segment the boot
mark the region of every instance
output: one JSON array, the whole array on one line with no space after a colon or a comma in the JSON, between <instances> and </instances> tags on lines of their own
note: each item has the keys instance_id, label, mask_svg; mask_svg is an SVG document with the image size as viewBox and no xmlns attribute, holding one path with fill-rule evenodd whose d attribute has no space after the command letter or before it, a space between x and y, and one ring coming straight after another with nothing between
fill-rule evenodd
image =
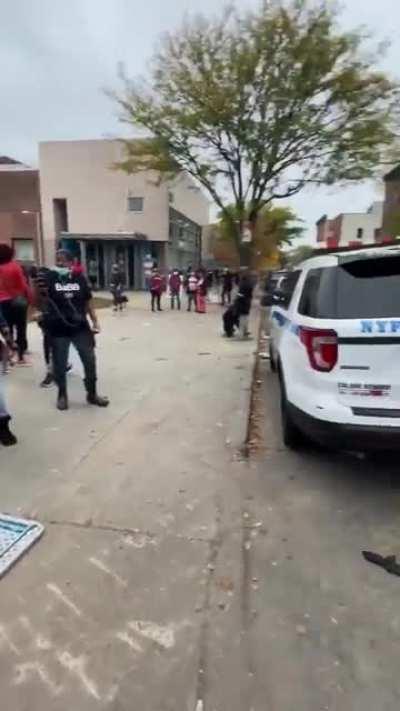
<instances>
[{"instance_id":1,"label":"boot","mask_svg":"<svg viewBox=\"0 0 400 711\"><path fill-rule=\"evenodd\" d=\"M0 417L0 443L4 446L12 446L17 444L17 439L14 434L10 431L9 427L9 423L12 417L9 416Z\"/></svg>"},{"instance_id":2,"label":"boot","mask_svg":"<svg viewBox=\"0 0 400 711\"><path fill-rule=\"evenodd\" d=\"M49 370L46 375L45 377L40 384L41 389L42 388L47 388L54 384L54 379L53 375Z\"/></svg>"},{"instance_id":3,"label":"boot","mask_svg":"<svg viewBox=\"0 0 400 711\"><path fill-rule=\"evenodd\" d=\"M66 388L59 388L57 400L57 409L60 411L64 411L68 410L69 406L67 393Z\"/></svg>"},{"instance_id":4,"label":"boot","mask_svg":"<svg viewBox=\"0 0 400 711\"><path fill-rule=\"evenodd\" d=\"M109 404L109 398L101 396L97 394L96 381L90 381L84 380L87 393L87 400L88 404L95 405L99 407L107 407Z\"/></svg>"}]
</instances>

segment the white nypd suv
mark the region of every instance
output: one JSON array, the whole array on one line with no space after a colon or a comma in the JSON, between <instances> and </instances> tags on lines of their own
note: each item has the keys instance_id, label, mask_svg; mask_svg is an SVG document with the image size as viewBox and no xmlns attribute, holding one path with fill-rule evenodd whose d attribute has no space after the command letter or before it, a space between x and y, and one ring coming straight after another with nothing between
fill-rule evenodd
<instances>
[{"instance_id":1,"label":"white nypd suv","mask_svg":"<svg viewBox=\"0 0 400 711\"><path fill-rule=\"evenodd\" d=\"M391 450L400 449L400 246L383 246L312 257L288 274L278 290L266 296L270 306L271 335L270 346L271 368L279 374L281 393L281 407L283 438L288 447L297 447L307 437L329 446L356 450L381 449Z\"/></svg>"}]
</instances>

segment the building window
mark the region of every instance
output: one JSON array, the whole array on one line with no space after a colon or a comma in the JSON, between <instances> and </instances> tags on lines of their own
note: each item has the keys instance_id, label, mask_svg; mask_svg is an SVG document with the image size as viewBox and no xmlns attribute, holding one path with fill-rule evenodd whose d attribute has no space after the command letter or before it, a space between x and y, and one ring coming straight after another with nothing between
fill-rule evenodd
<instances>
[{"instance_id":1,"label":"building window","mask_svg":"<svg viewBox=\"0 0 400 711\"><path fill-rule=\"evenodd\" d=\"M128 211L137 213L139 212L143 212L144 197L128 197Z\"/></svg>"},{"instance_id":2,"label":"building window","mask_svg":"<svg viewBox=\"0 0 400 711\"><path fill-rule=\"evenodd\" d=\"M380 243L382 234L382 232L381 228L376 228L374 231L374 238L376 243Z\"/></svg>"},{"instance_id":3,"label":"building window","mask_svg":"<svg viewBox=\"0 0 400 711\"><path fill-rule=\"evenodd\" d=\"M169 204L172 205L174 204L174 193L172 191L168 191L168 196Z\"/></svg>"},{"instance_id":4,"label":"building window","mask_svg":"<svg viewBox=\"0 0 400 711\"><path fill-rule=\"evenodd\" d=\"M34 241L30 239L13 239L13 245L16 259L23 262L34 262L35 258Z\"/></svg>"},{"instance_id":5,"label":"building window","mask_svg":"<svg viewBox=\"0 0 400 711\"><path fill-rule=\"evenodd\" d=\"M358 228L357 231L357 240L362 240L363 238L363 228Z\"/></svg>"},{"instance_id":6,"label":"building window","mask_svg":"<svg viewBox=\"0 0 400 711\"><path fill-rule=\"evenodd\" d=\"M60 232L68 232L68 215L67 198L53 198L53 205L54 225L56 237L59 238Z\"/></svg>"}]
</instances>

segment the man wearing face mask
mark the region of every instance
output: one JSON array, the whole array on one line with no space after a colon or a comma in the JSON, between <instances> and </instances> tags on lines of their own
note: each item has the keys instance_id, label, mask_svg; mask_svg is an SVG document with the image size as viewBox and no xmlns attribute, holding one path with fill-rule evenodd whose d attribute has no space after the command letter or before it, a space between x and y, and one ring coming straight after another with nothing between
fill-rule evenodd
<instances>
[{"instance_id":1,"label":"man wearing face mask","mask_svg":"<svg viewBox=\"0 0 400 711\"><path fill-rule=\"evenodd\" d=\"M105 408L109 403L108 399L98 395L94 334L100 331L98 320L93 306L91 290L84 275L77 273L72 269L73 263L71 255L65 250L59 250L56 255L56 266L46 271L41 280L40 295L42 303L42 325L50 339L53 367L53 375L58 388L57 408L63 411L68 409L67 377L69 347L72 343L79 354L84 370L84 382L87 394L87 403Z\"/></svg>"}]
</instances>

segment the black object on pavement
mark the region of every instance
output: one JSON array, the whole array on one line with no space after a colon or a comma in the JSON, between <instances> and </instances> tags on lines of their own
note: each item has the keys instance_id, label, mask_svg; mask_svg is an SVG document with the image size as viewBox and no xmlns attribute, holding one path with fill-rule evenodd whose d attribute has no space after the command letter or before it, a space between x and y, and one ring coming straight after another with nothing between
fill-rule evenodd
<instances>
[{"instance_id":1,"label":"black object on pavement","mask_svg":"<svg viewBox=\"0 0 400 711\"><path fill-rule=\"evenodd\" d=\"M369 551L363 551L362 553L364 558L369 562L381 567L389 573L395 575L400 576L400 564L398 563L395 555L383 556L379 554Z\"/></svg>"}]
</instances>

